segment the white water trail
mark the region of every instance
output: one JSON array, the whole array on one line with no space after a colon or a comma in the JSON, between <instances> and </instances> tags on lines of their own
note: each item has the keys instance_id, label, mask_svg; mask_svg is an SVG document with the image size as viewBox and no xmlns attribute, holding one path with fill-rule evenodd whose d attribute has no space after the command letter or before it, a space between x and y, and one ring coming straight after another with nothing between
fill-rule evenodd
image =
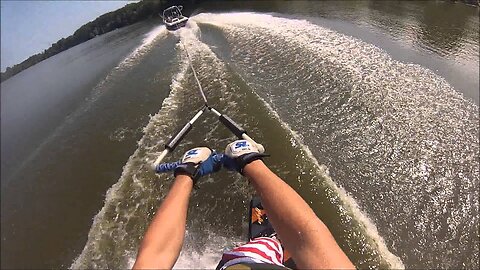
<instances>
[{"instance_id":1,"label":"white water trail","mask_svg":"<svg viewBox=\"0 0 480 270\"><path fill-rule=\"evenodd\" d=\"M174 265L174 269L215 269L222 256L224 250L235 245L242 241L231 236L223 236L204 228L207 240L200 253L195 248L197 240L196 234L191 232L187 229L183 247L178 259ZM187 63L194 65L195 70L197 70L200 80L207 75L216 75L220 77L225 76L225 66L214 54L208 46L200 41L197 37L201 34L198 25L190 21L185 28L182 28L174 32L185 46L193 60L196 58L202 58L203 60L201 64L195 61ZM188 61L184 46L178 45L178 47L182 52L184 60ZM212 66L216 67L215 74L209 74L208 69L212 68ZM204 90L208 97L212 90L207 86ZM225 98L231 95L228 91L220 94ZM206 141L214 140L210 134L206 134ZM213 133L219 125L216 125L209 133ZM198 89L192 89L196 97ZM227 85L223 84L221 89L227 89ZM217 137L215 140L220 141ZM217 91L220 89L214 89Z\"/></svg>"},{"instance_id":2,"label":"white water trail","mask_svg":"<svg viewBox=\"0 0 480 270\"><path fill-rule=\"evenodd\" d=\"M154 115L144 129L144 135L138 143L138 148L130 157L123 169L121 177L107 192L104 206L95 217L84 249L71 265L71 269L119 267L123 268L131 268L135 261L138 245L146 227L152 214L159 204L160 197L164 196L169 187L168 174L161 175L155 174L150 170L150 165L162 151L162 141L165 142L171 134L178 119L177 114L185 105L183 100L186 90L185 85L190 66L182 47L177 43L177 52L180 56L179 71L172 80L170 87L171 91L169 95L162 103L161 111ZM234 245L236 239L219 235L205 228L203 238L208 240L200 253L195 247L198 245L198 236L187 227L183 249L174 267L175 269L196 268L212 269L218 264L224 248ZM197 40L198 26L189 24L187 28L174 33L189 47L191 55L195 57L205 53L212 54L208 47ZM119 206L126 201L130 201L135 205L125 208ZM139 227L134 231L128 231L129 223ZM222 63L215 59L218 68L222 71ZM202 70L206 65L197 67Z\"/></svg>"},{"instance_id":3,"label":"white water trail","mask_svg":"<svg viewBox=\"0 0 480 270\"><path fill-rule=\"evenodd\" d=\"M101 239L104 234L109 221L106 212L115 208L118 203L123 200L122 196L125 195L124 186L132 183L141 190L145 190L149 188L148 183L144 183L142 179L136 177L136 175L143 171L150 171L149 163L162 151L158 149L160 138L165 138L166 131L169 127L169 123L171 119L175 119L175 113L179 105L177 97L183 89L182 83L188 68L188 62L182 61L178 74L172 79L170 95L162 101L161 110L151 118L148 124L144 129L145 134L138 143L139 147L129 158L123 169L122 174L118 182L107 191L104 205L97 215L94 217L92 226L89 233L87 242L81 254L75 259L70 268L72 269L95 268L104 268L109 262L100 262L98 265L94 260L102 260L101 256L104 252ZM148 45L151 44L153 39L147 37L144 44L132 52L131 56L135 58L140 55L144 55ZM126 250L125 266L132 267L136 256L136 249L132 250ZM145 157L145 152L149 152L151 157ZM121 63L132 63L127 59ZM159 32L153 31L153 35L157 36ZM158 179L153 173L151 176ZM121 213L117 213L117 219ZM161 30L166 29L162 26Z\"/></svg>"},{"instance_id":4,"label":"white water trail","mask_svg":"<svg viewBox=\"0 0 480 270\"><path fill-rule=\"evenodd\" d=\"M149 53L154 46L155 43L160 41L167 36L168 32L163 24L156 27L146 34L141 44L134 49L129 55L107 74L107 76L94 87L84 103L72 113L68 115L62 123L30 153L11 175L7 182L14 178L17 173L22 171L25 166L30 163L41 153L45 146L54 141L64 128L68 125L74 124L75 119L80 115L89 110L94 103L109 89L108 83L115 79L114 78L122 76L132 67L141 62L145 55Z\"/></svg>"},{"instance_id":5,"label":"white water trail","mask_svg":"<svg viewBox=\"0 0 480 270\"><path fill-rule=\"evenodd\" d=\"M111 267L113 259L105 256L110 252L104 249L109 246L102 241L105 236L115 238L107 231L114 230L116 234L122 235L124 242L127 235L125 227L131 218L135 218L136 211L128 211L128 213L120 213L118 206L128 195L126 190L128 185L132 185L143 192L152 189L151 181L139 175L145 174L150 178L154 175L145 171L149 169L149 165L160 152L158 142L166 137L170 128L170 123L175 118L175 114L179 107L179 96L183 89L182 83L185 79L185 75L188 69L188 63L184 57L180 65L180 71L172 81L170 95L162 104L162 109L151 120L144 130L145 135L138 143L139 147L126 163L119 181L108 190L104 207L95 217L85 248L70 268L100 268ZM375 242L382 257L394 268L404 268L402 262L388 250L383 240L379 235L374 224L359 208L354 199L349 196L342 188L336 185L328 175L326 168L318 163L308 148L302 141L301 137L284 122L280 118L273 108L264 100L259 97L275 116L285 129L289 131L307 155L316 166L319 173L338 194L350 215L363 225L368 236ZM214 268L218 262L224 248L233 245L234 240L213 233L208 231L208 243L200 254L193 248L197 236L187 231L184 248L174 268ZM197 24L191 24L185 29L181 29L177 34L187 46L191 55L213 54L211 50L203 43L198 40L199 30ZM112 247L120 250L123 262L114 264L126 267L131 267L135 260L137 244L139 240L131 239L136 243L124 248L125 244L119 242L117 247ZM224 68L222 62L215 58L214 63L208 63L214 65L220 69ZM198 72L202 75L202 69L207 70L208 65L201 65ZM117 213L113 220L109 219L110 212ZM120 217L127 220L124 222L119 222ZM164 177L156 177L162 181ZM141 208L137 202L136 208ZM161 184L162 190L165 184ZM149 196L156 196L150 193ZM118 255L113 257L118 259Z\"/></svg>"},{"instance_id":6,"label":"white water trail","mask_svg":"<svg viewBox=\"0 0 480 270\"><path fill-rule=\"evenodd\" d=\"M125 73L122 72L128 71L131 67L135 66L144 59L145 56L153 49L155 44L168 36L168 31L164 25L160 25L155 27L150 31L146 34L145 34L141 44L134 49L132 51L125 59L121 62L107 75L105 79L100 82L94 89L103 88L105 84L109 82L115 78Z\"/></svg>"},{"instance_id":7,"label":"white water trail","mask_svg":"<svg viewBox=\"0 0 480 270\"><path fill-rule=\"evenodd\" d=\"M404 269L405 267L401 259L390 251L383 238L379 233L375 224L361 208L352 196L343 188L335 183L329 175L327 167L319 163L312 153L308 146L303 141L302 136L292 129L279 115L271 104L254 92L286 130L290 132L312 163L316 164L317 172L326 180L328 184L338 195L341 199L342 203L356 220L363 225L366 233L374 242L380 254L390 265L391 269ZM289 31L293 28L300 31L307 27L314 28L316 27L305 21L295 20L290 20L269 15L242 12L242 13L215 14L207 13L197 15L191 18L199 23L215 25L227 31L237 27L241 27L248 26L270 31L287 36L300 47L310 46L309 40L303 40L304 37L300 35L295 35ZM331 51L330 59L337 62L343 59L338 56L335 51ZM315 50L315 44L312 44L312 50ZM348 62L342 62L343 65L349 65ZM314 37L310 37L312 42Z\"/></svg>"},{"instance_id":8,"label":"white water trail","mask_svg":"<svg viewBox=\"0 0 480 270\"><path fill-rule=\"evenodd\" d=\"M406 269L401 259L390 251L383 238L379 233L375 224L368 216L367 214L363 212L358 204L352 196L342 187L336 184L334 180L330 177L327 166L319 163L309 148L303 141L302 136L292 129L287 123L283 121L275 110L264 99L257 95L257 96L265 105L286 130L288 130L301 148L307 155L307 156L316 167L318 172L327 183L338 195L341 199L347 211L358 222L363 225L365 232L375 243L377 249L381 255L390 265L391 269Z\"/></svg>"},{"instance_id":9,"label":"white water trail","mask_svg":"<svg viewBox=\"0 0 480 270\"><path fill-rule=\"evenodd\" d=\"M255 13L229 13L225 14L201 14L193 18L225 36L230 49L231 62L242 74L247 82L263 97L285 122L289 123L317 157L327 161L336 176L335 182L342 184L355 196L355 200L375 221L390 249L399 255L408 267L435 268L474 267L478 265L478 233L473 228L478 227L478 200L471 200L478 196L478 106L467 100L443 78L422 66L396 61L382 49L307 21ZM440 250L450 250L446 257ZM317 141L325 142L317 147Z\"/></svg>"}]
</instances>

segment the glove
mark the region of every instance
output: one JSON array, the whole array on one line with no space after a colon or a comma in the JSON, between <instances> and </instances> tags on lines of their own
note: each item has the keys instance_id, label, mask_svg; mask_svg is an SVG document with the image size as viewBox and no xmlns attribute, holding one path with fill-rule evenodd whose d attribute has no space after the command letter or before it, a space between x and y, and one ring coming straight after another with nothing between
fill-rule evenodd
<instances>
[{"instance_id":1,"label":"glove","mask_svg":"<svg viewBox=\"0 0 480 270\"><path fill-rule=\"evenodd\" d=\"M182 158L181 162L174 171L174 176L177 176L179 174L185 174L191 177L195 186L198 179L202 176L216 172L221 169L221 161L213 158L217 154L208 147L198 147L187 151Z\"/></svg>"},{"instance_id":2,"label":"glove","mask_svg":"<svg viewBox=\"0 0 480 270\"><path fill-rule=\"evenodd\" d=\"M224 156L222 162L225 168L229 170L240 172L243 176L243 168L248 164L256 160L269 156L269 155L261 153L259 147L255 144L252 143L247 140L238 140L231 143L226 147Z\"/></svg>"}]
</instances>

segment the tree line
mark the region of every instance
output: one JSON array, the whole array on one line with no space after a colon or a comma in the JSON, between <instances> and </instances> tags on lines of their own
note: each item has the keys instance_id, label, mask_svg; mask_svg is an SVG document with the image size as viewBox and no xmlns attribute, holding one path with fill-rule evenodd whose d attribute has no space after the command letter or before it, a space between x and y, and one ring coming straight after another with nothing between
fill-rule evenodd
<instances>
[{"instance_id":1,"label":"tree line","mask_svg":"<svg viewBox=\"0 0 480 270\"><path fill-rule=\"evenodd\" d=\"M206 2L209 0L186 0L182 1L164 0L142 0L142 1L128 4L124 7L112 12L107 13L84 25L74 32L74 34L66 38L61 39L55 43L49 48L40 53L34 55L22 62L6 69L6 71L1 73L1 82L28 68L46 59L59 53L91 39L95 37L119 28L124 27L151 17L156 16L166 8L173 5L184 5L187 7L191 7L201 2ZM480 0L449 0L452 1L460 1L465 3L480 6ZM187 17L191 11L188 8L183 10Z\"/></svg>"},{"instance_id":2,"label":"tree line","mask_svg":"<svg viewBox=\"0 0 480 270\"><path fill-rule=\"evenodd\" d=\"M60 39L49 48L40 53L34 55L22 62L6 69L6 71L1 73L1 82L28 68L46 59L59 53L91 39L97 36L128 25L156 16L166 8L172 5L180 5L186 2L190 5L198 1L181 1L159 0L142 0L142 1L128 4L124 7L117 10L102 15L96 19L82 26L69 37Z\"/></svg>"}]
</instances>

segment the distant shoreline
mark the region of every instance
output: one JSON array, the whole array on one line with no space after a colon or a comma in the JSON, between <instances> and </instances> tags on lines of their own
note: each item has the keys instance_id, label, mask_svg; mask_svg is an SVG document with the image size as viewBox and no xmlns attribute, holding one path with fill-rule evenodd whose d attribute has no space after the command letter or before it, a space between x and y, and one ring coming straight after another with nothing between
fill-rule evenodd
<instances>
[{"instance_id":1,"label":"distant shoreline","mask_svg":"<svg viewBox=\"0 0 480 270\"><path fill-rule=\"evenodd\" d=\"M480 7L480 0L449 0L452 2L461 2L468 5Z\"/></svg>"},{"instance_id":2,"label":"distant shoreline","mask_svg":"<svg viewBox=\"0 0 480 270\"><path fill-rule=\"evenodd\" d=\"M7 67L5 72L2 72L0 81L2 82L28 68L44 60L57 54L89 40L95 37L149 18L157 16L166 8L172 5L178 4L179 1L161 0L143 0L136 3L131 3L119 9L102 15L92 21L87 23L76 30L73 34L66 38L61 39L55 43L49 48L40 53L31 56L22 62L11 67ZM194 4L198 1L190 1L189 4Z\"/></svg>"},{"instance_id":3,"label":"distant shoreline","mask_svg":"<svg viewBox=\"0 0 480 270\"><path fill-rule=\"evenodd\" d=\"M69 37L60 39L49 48L40 53L31 56L22 62L11 67L7 67L5 72L1 72L0 83L28 68L48 58L89 40L95 37L109 32L158 15L166 8L173 5L183 4L188 5L185 10L185 15L189 16L192 9L187 7L195 6L199 3L209 1L207 0L174 1L170 0L143 0L139 2L127 4L126 6L114 11L104 14L92 21L82 26ZM480 7L480 0L445 0L451 2L460 2L470 6Z\"/></svg>"}]
</instances>

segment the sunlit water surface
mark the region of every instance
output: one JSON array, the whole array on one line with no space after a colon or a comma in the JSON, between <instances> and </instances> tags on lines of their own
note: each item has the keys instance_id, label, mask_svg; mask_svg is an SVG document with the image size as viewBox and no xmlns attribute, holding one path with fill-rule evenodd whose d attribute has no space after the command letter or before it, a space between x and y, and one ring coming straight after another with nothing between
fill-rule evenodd
<instances>
[{"instance_id":1,"label":"sunlit water surface","mask_svg":"<svg viewBox=\"0 0 480 270\"><path fill-rule=\"evenodd\" d=\"M43 268L50 267L97 268L124 268L132 266L143 233L170 185L171 175L156 175L149 170L149 163L154 160L171 134L189 120L202 105L181 41L187 46L210 103L243 125L252 136L264 144L271 156L266 163L301 194L330 229L341 246L359 268L478 268L479 151L478 86L478 8L444 2L329 2L273 1L268 2L212 3L200 7L185 28L170 34L157 19L140 23L91 40L47 60L2 83L2 199L2 268ZM245 241L247 204L254 191L239 175L222 172L204 178L191 197L185 246L175 268L214 268L224 249ZM169 160L178 159L184 150L203 144L221 150L234 138L211 114L205 114Z\"/></svg>"}]
</instances>

